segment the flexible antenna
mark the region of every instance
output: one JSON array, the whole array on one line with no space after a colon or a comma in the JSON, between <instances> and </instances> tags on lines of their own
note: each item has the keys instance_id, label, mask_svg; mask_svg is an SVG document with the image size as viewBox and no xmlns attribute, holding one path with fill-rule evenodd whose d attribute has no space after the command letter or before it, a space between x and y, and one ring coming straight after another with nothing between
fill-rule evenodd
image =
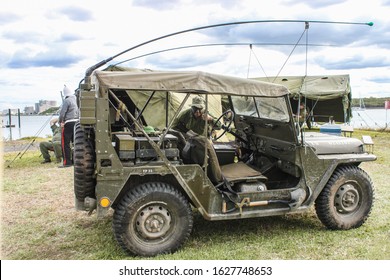
<instances>
[{"instance_id":1,"label":"flexible antenna","mask_svg":"<svg viewBox=\"0 0 390 280\"><path fill-rule=\"evenodd\" d=\"M223 23L197 27L176 32L161 36L144 42L129 48L121 52L120 52L113 56L103 60L92 66L88 68L85 74L86 78L90 76L94 70L104 65L115 58L130 51L159 40L178 35L190 32L207 29L226 26L237 25L249 24L262 23L308 23L331 24L345 24L364 25L373 26L374 22L365 22L367 23L359 22L349 22L327 21L318 21L296 20L255 20L251 21L243 21Z\"/></svg>"},{"instance_id":2,"label":"flexible antenna","mask_svg":"<svg viewBox=\"0 0 390 280\"><path fill-rule=\"evenodd\" d=\"M188 45L170 48L155 51L144 54L126 59L111 65L115 66L144 57L161 53L178 50L185 49L203 47L225 46L246 46L250 45L255 46L293 46L298 45L296 44L288 43L270 43L272 42L266 43L257 43L259 42L253 43L245 43L242 42L238 43L214 43L200 44ZM312 46L325 47L323 46L330 47L336 46L338 45L324 44L310 44L308 45ZM298 44L299 47L299 45L305 46L303 45L305 44Z\"/></svg>"}]
</instances>

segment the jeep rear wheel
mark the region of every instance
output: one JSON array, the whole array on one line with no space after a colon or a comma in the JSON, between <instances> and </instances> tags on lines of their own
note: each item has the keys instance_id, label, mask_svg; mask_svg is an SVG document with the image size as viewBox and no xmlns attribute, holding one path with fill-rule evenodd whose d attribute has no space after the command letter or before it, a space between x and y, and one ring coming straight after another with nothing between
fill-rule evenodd
<instances>
[{"instance_id":1,"label":"jeep rear wheel","mask_svg":"<svg viewBox=\"0 0 390 280\"><path fill-rule=\"evenodd\" d=\"M77 200L83 202L86 197L96 198L95 193L96 180L94 176L94 170L95 158L96 158L93 146L94 137L91 133L87 133L81 126L78 121L75 126L74 143L74 189L75 195Z\"/></svg>"},{"instance_id":2,"label":"jeep rear wheel","mask_svg":"<svg viewBox=\"0 0 390 280\"><path fill-rule=\"evenodd\" d=\"M318 217L325 226L330 229L348 229L360 227L366 220L370 214L372 208L374 197L374 189L372 181L364 171L358 167L354 166L343 166L336 169L329 181L315 202L315 208Z\"/></svg>"},{"instance_id":3,"label":"jeep rear wheel","mask_svg":"<svg viewBox=\"0 0 390 280\"><path fill-rule=\"evenodd\" d=\"M115 210L113 221L113 227L117 241L126 252L137 255L146 256L154 256L158 254L171 253L177 250L188 238L191 232L193 223L192 212L188 202L184 196L171 186L165 183L145 183L128 192L123 198Z\"/></svg>"}]
</instances>

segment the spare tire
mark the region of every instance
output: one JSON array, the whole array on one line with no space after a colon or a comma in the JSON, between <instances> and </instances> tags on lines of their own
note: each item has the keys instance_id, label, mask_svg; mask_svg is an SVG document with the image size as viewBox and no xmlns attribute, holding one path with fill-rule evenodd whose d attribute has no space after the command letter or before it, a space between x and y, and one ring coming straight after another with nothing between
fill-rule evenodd
<instances>
[{"instance_id":1,"label":"spare tire","mask_svg":"<svg viewBox=\"0 0 390 280\"><path fill-rule=\"evenodd\" d=\"M78 121L75 126L74 139L74 192L77 200L83 202L86 197L96 198L95 190L96 182L96 178L94 173L95 169L95 160L96 158L94 146L94 135L92 129L83 129L83 128Z\"/></svg>"}]
</instances>

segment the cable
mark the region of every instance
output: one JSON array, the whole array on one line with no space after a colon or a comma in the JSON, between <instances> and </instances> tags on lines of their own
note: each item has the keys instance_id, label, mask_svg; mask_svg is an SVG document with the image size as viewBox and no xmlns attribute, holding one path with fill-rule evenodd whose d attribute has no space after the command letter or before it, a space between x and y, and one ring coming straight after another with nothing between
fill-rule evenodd
<instances>
[{"instance_id":1,"label":"cable","mask_svg":"<svg viewBox=\"0 0 390 280\"><path fill-rule=\"evenodd\" d=\"M306 32L306 28L301 35L297 42L294 46L292 50L288 56L286 60L282 66L272 82L276 82L275 81L279 76L284 67L287 63L293 53L298 45L303 36Z\"/></svg>"},{"instance_id":2,"label":"cable","mask_svg":"<svg viewBox=\"0 0 390 280\"><path fill-rule=\"evenodd\" d=\"M250 47L249 56L248 65L247 74L247 78L249 78L250 66L251 60L252 48L252 44L250 44L249 47Z\"/></svg>"},{"instance_id":3,"label":"cable","mask_svg":"<svg viewBox=\"0 0 390 280\"><path fill-rule=\"evenodd\" d=\"M264 74L268 81L269 81L268 77L262 65L256 55L252 48L251 47L251 52L252 52L256 60Z\"/></svg>"}]
</instances>

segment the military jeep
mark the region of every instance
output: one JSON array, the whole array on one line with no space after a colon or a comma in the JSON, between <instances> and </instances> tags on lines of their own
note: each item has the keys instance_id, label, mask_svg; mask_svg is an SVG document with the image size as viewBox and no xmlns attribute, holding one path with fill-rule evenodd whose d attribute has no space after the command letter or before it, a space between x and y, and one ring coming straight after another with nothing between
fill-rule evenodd
<instances>
[{"instance_id":1,"label":"military jeep","mask_svg":"<svg viewBox=\"0 0 390 280\"><path fill-rule=\"evenodd\" d=\"M363 143L357 139L311 132L304 132L295 121L289 99L289 92L284 86L252 80L200 72L130 71L94 71L80 86L79 93L80 120L75 129L74 150L74 184L76 209L91 212L96 211L98 218L104 217L113 208L113 230L119 244L128 254L146 256L175 252L189 238L193 225L193 213L197 210L206 220L213 221L262 217L307 211L314 205L318 217L327 228L344 230L360 227L370 214L374 198L374 190L371 178L358 166L363 162L376 160L375 156L366 152ZM207 157L201 162L191 162L191 139L172 129L172 123L181 111L187 108L194 96L201 96L205 101L205 113L215 117L214 128L205 123L205 135L213 145L223 177L222 182L212 182L208 176L209 162Z\"/></svg>"}]
</instances>

